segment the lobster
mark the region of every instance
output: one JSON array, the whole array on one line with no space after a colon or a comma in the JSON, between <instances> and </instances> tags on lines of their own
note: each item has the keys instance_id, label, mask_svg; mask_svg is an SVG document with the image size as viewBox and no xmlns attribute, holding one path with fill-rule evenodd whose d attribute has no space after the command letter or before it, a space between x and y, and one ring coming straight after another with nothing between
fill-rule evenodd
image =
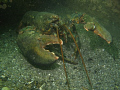
<instances>
[{"instance_id":1,"label":"lobster","mask_svg":"<svg viewBox=\"0 0 120 90\"><path fill-rule=\"evenodd\" d=\"M80 44L76 44L80 41L77 39L76 41L76 38L79 38L75 29L75 27L74 23L78 23L79 20L79 23L83 23L83 19L82 21L81 17L73 20L69 20L69 18L67 18L63 20L60 19L58 15L51 13L45 12L29 11L24 15L22 20L21 21L19 26L20 30L18 32L18 36L17 43L23 55L29 60L31 60L31 62L38 64L47 65L52 64L57 61L59 57L55 55L57 53L51 52L48 50L46 50L46 46L48 46L52 44L60 44L61 55L57 54L58 55L62 58L63 62L66 79L68 84L68 88L70 88L69 85L68 79L66 71L66 66L65 68L64 60L69 60L65 58L64 57L62 47L64 41L65 44L65 42L69 43L69 40L73 39L74 42L76 47L75 48L75 53L77 53L78 52L82 60L83 65L85 69L87 76L91 86L91 82L89 77L87 71L83 58L80 52L79 46L78 45ZM75 64L77 63L71 62Z\"/></svg>"}]
</instances>

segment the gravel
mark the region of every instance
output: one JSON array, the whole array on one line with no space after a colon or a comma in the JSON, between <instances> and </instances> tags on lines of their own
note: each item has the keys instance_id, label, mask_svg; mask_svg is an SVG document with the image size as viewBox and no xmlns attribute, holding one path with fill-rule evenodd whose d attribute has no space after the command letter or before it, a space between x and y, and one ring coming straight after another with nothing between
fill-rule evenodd
<instances>
[{"instance_id":1,"label":"gravel","mask_svg":"<svg viewBox=\"0 0 120 90\"><path fill-rule=\"evenodd\" d=\"M12 30L8 30L10 31L8 32L3 33L0 37L0 89L4 87L8 87L12 90L60 90L68 90L65 74L63 66L61 59L56 62L60 66L56 68L51 70L43 70L39 68L37 68L30 64L20 52L20 51L16 43L17 34ZM114 59L104 48L96 48L95 50L91 50L90 45L89 46L90 41L89 37L88 37L81 33L80 38L81 44L81 48L80 50L83 56L88 72L93 88L92 90L120 90L120 49L119 52L119 57L118 59ZM69 63L65 63L68 76L68 78L70 86L70 90L89 90L90 86L80 58L79 56L76 60L79 64L75 65ZM66 53L66 57L69 57L70 59L74 59L71 55L73 52L72 48L70 51L66 51L64 45L64 52ZM120 44L114 37L115 44L120 46Z\"/></svg>"}]
</instances>

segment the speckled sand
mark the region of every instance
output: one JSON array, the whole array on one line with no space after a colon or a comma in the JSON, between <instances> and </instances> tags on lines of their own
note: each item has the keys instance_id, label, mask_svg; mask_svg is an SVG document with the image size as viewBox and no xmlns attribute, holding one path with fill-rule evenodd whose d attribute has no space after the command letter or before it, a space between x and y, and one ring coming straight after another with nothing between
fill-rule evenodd
<instances>
[{"instance_id":1,"label":"speckled sand","mask_svg":"<svg viewBox=\"0 0 120 90\"><path fill-rule=\"evenodd\" d=\"M62 61L58 61L57 63L61 65L59 67L52 70L42 70L33 66L28 62L26 60L23 56L19 51L18 47L16 43L17 34L11 30L8 31L10 32L5 32L4 34L0 35L0 88L5 87L5 86L10 88L12 90L59 90L67 90L66 80L65 77ZM120 88L120 50L119 52L119 59L114 59L106 52L104 48L98 48L95 50L91 50L89 44L90 41L89 38L84 35L80 35L80 38L82 45L80 50L83 56L88 72L89 76L93 86L93 90L119 90ZM79 64L77 65L66 63L66 67L68 75L70 86L70 90L85 90L84 88L86 88L86 90L89 90L88 78L87 80L86 76L86 72L85 74L84 69L80 58L77 58L77 60L80 60ZM68 53L65 55L72 59L74 58L71 56L73 50L69 51L67 51L63 50ZM120 43L116 43L118 42L117 40L113 38L113 39L117 46L120 46ZM119 49L120 49L120 47L118 47Z\"/></svg>"}]
</instances>

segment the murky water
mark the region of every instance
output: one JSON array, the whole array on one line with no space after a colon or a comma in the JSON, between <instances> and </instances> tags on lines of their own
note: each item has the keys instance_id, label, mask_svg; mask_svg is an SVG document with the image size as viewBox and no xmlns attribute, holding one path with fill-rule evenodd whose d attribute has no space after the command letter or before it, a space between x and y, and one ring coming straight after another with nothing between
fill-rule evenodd
<instances>
[{"instance_id":1,"label":"murky water","mask_svg":"<svg viewBox=\"0 0 120 90\"><path fill-rule=\"evenodd\" d=\"M8 88L11 90L62 90L66 90L68 89L65 77L62 61L58 61L59 67L52 70L43 70L32 65L31 65L21 53L18 47L16 42L17 36L16 29L18 28L20 20L21 20L26 11L32 10L41 12L42 11L50 12L59 15L60 19L70 15L74 13L86 13L97 20L107 31L109 31L113 39L112 45L111 46L107 44L104 40L99 37L95 36L96 40L90 38L88 34L87 35L85 30L83 33L84 28L80 26L76 26L77 30L79 30L79 33L78 33L81 45L81 46L80 50L85 61L85 62L91 82L93 86L93 90L119 90L120 88L120 79L119 81L120 75L120 34L120 1L118 0L102 0L104 1L96 0L59 0L61 1L52 0L46 1L48 0L42 0L44 1L39 0L33 1L34 0L26 1L22 0L24 1L19 2L19 0L14 1L10 0L10 2L0 2L0 5L6 4L8 6L4 9L0 9L0 64L0 89L4 87ZM66 66L69 80L70 84L70 90L89 90L90 88L83 66L80 60L81 60L79 56L76 60L80 63L78 65L74 65L66 62ZM70 55L75 51L73 50L66 50L64 46L64 54L65 52L67 58L72 59L74 58ZM109 46L113 49L107 48L110 50L107 50L105 46L99 47L99 45L103 45L102 44L106 45L108 48ZM93 50L91 44L91 43L96 46ZM115 56L116 53L118 57L113 57Z\"/></svg>"}]
</instances>

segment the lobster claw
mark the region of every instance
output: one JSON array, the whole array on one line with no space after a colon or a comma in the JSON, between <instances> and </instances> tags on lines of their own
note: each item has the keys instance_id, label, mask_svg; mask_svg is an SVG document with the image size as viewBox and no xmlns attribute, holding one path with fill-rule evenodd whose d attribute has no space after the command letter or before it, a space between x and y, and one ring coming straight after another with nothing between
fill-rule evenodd
<instances>
[{"instance_id":1,"label":"lobster claw","mask_svg":"<svg viewBox=\"0 0 120 90\"><path fill-rule=\"evenodd\" d=\"M29 26L29 31L28 29L27 31L28 27L26 28L21 29L20 32L24 32L23 33L18 35L18 38L17 43L22 53L27 59L28 60L29 60L34 63L39 64L50 64L55 62L59 57L55 55L55 53L45 49L46 44L47 45L54 44L59 44L58 38L53 35L43 35L35 31L32 26ZM64 41L60 40L60 43L63 44L63 42Z\"/></svg>"}]
</instances>

